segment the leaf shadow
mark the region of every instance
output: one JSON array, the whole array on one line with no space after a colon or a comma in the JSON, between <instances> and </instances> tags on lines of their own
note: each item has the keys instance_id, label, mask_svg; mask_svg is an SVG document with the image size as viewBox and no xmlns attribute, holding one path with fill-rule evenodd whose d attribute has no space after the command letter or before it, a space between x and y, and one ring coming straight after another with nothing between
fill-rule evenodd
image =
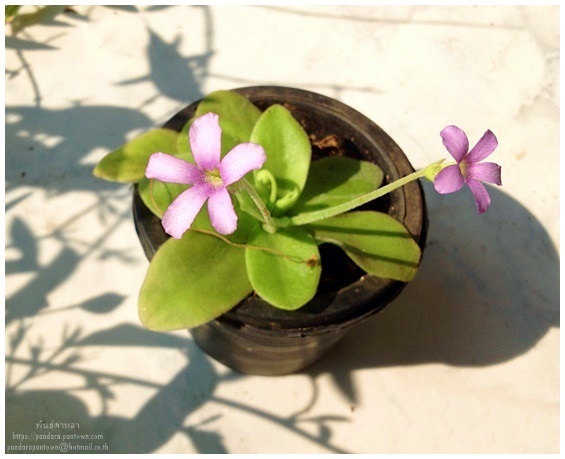
<instances>
[{"instance_id":1,"label":"leaf shadow","mask_svg":"<svg viewBox=\"0 0 565 459\"><path fill-rule=\"evenodd\" d=\"M98 435L102 437L93 444L107 447L101 452L120 453L155 453L177 433L184 433L200 453L228 452L222 434L205 425L221 421L221 414L190 425L185 424L187 417L209 402L236 409L258 417L282 429L316 443L334 452L348 452L332 444L332 432L330 423L348 420L340 416L324 415L309 418L301 416L302 412L291 415L280 416L237 400L233 400L215 393L219 384L241 379L247 377L230 371L220 374L211 363L211 359L198 348L188 335L168 334L153 332L134 325L123 324L82 337L79 329L65 337L62 347L50 356L41 359L47 352L40 343L33 359L24 359L15 356L15 350L24 341L29 328L22 326L12 340L12 353L5 359L8 365L20 364L28 367L28 378L50 372L63 372L74 376L83 383L72 389L32 390L20 390L17 384L8 384L6 394L6 433L23 432L47 433L36 427L37 423L79 423L79 434ZM176 349L187 356L187 363L165 384L155 383L143 377L133 377L90 370L72 365L81 359L81 350L91 349L96 346L127 347L149 347L155 350ZM116 396L112 388L128 384L155 391L132 417L111 414L108 409L109 401ZM101 399L102 412L93 415L77 394L87 390L96 391ZM53 357L64 358L62 349L73 352L76 358L57 363ZM318 435L300 426L306 422L318 427ZM19 439L8 437L7 448ZM61 434L78 433L60 430L51 433ZM44 442L50 445L59 444L60 440Z\"/></svg>"},{"instance_id":2,"label":"leaf shadow","mask_svg":"<svg viewBox=\"0 0 565 459\"><path fill-rule=\"evenodd\" d=\"M53 50L58 49L48 44L44 43L39 43L35 41L31 40L24 39L12 36L5 36L5 49L15 49L20 51L47 50Z\"/></svg>"},{"instance_id":3,"label":"leaf shadow","mask_svg":"<svg viewBox=\"0 0 565 459\"><path fill-rule=\"evenodd\" d=\"M108 151L125 142L127 134L135 130L152 128L153 121L138 110L109 106L84 106L78 103L75 106L63 109L48 109L25 106L7 106L5 110L6 116L5 130L6 142L6 192L21 186L28 186L45 189L57 194L77 190L88 190L97 192L106 189L115 189L117 185L102 181L92 176L93 165L85 164L84 158L97 147Z\"/></svg>"},{"instance_id":4,"label":"leaf shadow","mask_svg":"<svg viewBox=\"0 0 565 459\"><path fill-rule=\"evenodd\" d=\"M147 55L149 67L149 74L124 80L117 83L119 85L130 85L142 83L149 81L154 84L157 93L143 103L147 104L161 96L182 102L198 100L204 97L201 88L208 75L209 63L214 54L212 47L212 23L210 10L207 6L197 7L203 14L206 29L205 38L205 49L203 53L186 57L182 55L181 47L183 36L178 34L171 43L166 42L158 33L148 27L149 42L147 48Z\"/></svg>"},{"instance_id":5,"label":"leaf shadow","mask_svg":"<svg viewBox=\"0 0 565 459\"><path fill-rule=\"evenodd\" d=\"M48 296L71 276L81 261L81 255L68 244L64 244L56 256L47 263L39 263L39 245L38 240L23 219L15 217L10 226L11 241L6 248L19 253L19 257L7 260L5 264L6 274L11 275L25 273L33 277L20 289L6 297L5 304L5 324L8 325L15 321L36 316L43 313L55 313L74 308L79 308L94 314L98 314L110 312L120 305L125 298L121 295L109 292L97 295L79 304L45 310L49 305ZM98 244L92 244L91 250L98 249ZM55 235L54 239L60 239L64 242L64 238Z\"/></svg>"},{"instance_id":6,"label":"leaf shadow","mask_svg":"<svg viewBox=\"0 0 565 459\"><path fill-rule=\"evenodd\" d=\"M151 453L158 449L176 433L182 431L185 418L207 401L207 396L215 389L218 379L210 363L197 349L187 337L182 340L170 340L166 335L160 334L162 341L158 347L175 347L188 354L188 364L163 386L143 379L135 379L74 368L72 362L60 364L43 361L28 362L32 374L48 371L72 373L84 382L74 390L35 390L21 391L8 388L6 396L6 432L29 432L35 429L38 422L78 423L80 434L101 435L102 439L94 443L98 446L105 444L107 449L101 452L122 453ZM113 385L136 384L157 390L132 418L110 414L107 409L108 401L114 397ZM102 399L102 412L98 415L91 415L85 403L73 393L96 389ZM221 449L217 438L201 438L201 446L215 450ZM131 333L110 339L112 345L129 345L127 340ZM112 332L107 330L103 335L95 336L92 341L100 345ZM82 339L75 343L74 350L80 349L86 340ZM61 430L51 430L56 434L78 433ZM8 363L23 363L17 359L7 359ZM113 334L123 332L123 328L118 327ZM45 444L53 445L61 441L56 440Z\"/></svg>"},{"instance_id":7,"label":"leaf shadow","mask_svg":"<svg viewBox=\"0 0 565 459\"><path fill-rule=\"evenodd\" d=\"M355 332L347 335L329 354L306 372L313 376L329 373L351 403L358 400L352 374L357 369L435 363L466 367L482 367L510 360L527 352L553 327L560 327L559 292L559 255L543 225L522 205L498 189L488 187L493 201L488 212L480 216L469 210L474 208L472 197L464 193L446 196L438 196L429 185L425 185L430 222L428 240L419 272L415 280L406 286L404 292L381 312L355 328Z\"/></svg>"},{"instance_id":8,"label":"leaf shadow","mask_svg":"<svg viewBox=\"0 0 565 459\"><path fill-rule=\"evenodd\" d=\"M6 312L6 316L5 320L7 325L16 320L28 317L33 317L40 311L48 306L48 294L61 284L65 279L71 275L79 260L78 255L72 250L68 248L64 248L57 256L56 258L46 265L41 267L34 271L35 275L25 286L12 295L7 298L5 304Z\"/></svg>"}]
</instances>

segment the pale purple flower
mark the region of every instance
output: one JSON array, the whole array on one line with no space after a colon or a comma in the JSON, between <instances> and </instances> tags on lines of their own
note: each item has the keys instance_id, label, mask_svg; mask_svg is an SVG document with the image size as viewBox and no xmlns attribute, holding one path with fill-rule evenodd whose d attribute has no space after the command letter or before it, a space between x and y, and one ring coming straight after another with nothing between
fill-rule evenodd
<instances>
[{"instance_id":1,"label":"pale purple flower","mask_svg":"<svg viewBox=\"0 0 565 459\"><path fill-rule=\"evenodd\" d=\"M501 166L491 162L479 163L494 151L498 144L496 136L488 129L474 147L469 152L469 141L464 131L452 125L443 129L440 134L443 140L443 144L457 163L444 168L438 173L433 182L436 191L442 194L455 192L462 188L465 183L469 186L474 196L478 212L482 213L487 210L491 202L490 197L482 181L501 186Z\"/></svg>"},{"instance_id":2,"label":"pale purple flower","mask_svg":"<svg viewBox=\"0 0 565 459\"><path fill-rule=\"evenodd\" d=\"M218 114L208 113L195 119L189 130L189 141L196 165L182 159L160 152L151 155L145 173L146 177L164 182L192 185L174 200L163 215L162 224L166 232L178 240L190 227L206 200L210 221L218 233L226 235L234 232L237 227L237 216L227 186L239 181L243 176L252 170L261 168L266 160L264 149L259 145L252 143L241 143L228 152L221 161L221 131Z\"/></svg>"}]
</instances>

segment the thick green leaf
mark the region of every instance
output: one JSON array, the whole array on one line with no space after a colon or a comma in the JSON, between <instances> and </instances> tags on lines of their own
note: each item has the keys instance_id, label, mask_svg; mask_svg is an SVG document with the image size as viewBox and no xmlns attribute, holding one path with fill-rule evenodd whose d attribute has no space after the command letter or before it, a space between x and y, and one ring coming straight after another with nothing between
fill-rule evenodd
<instances>
[{"instance_id":1,"label":"thick green leaf","mask_svg":"<svg viewBox=\"0 0 565 459\"><path fill-rule=\"evenodd\" d=\"M161 218L168 207L178 195L188 188L188 185L168 183L161 182L157 180L150 180L144 177L139 183L139 193L144 203L157 217Z\"/></svg>"},{"instance_id":2,"label":"thick green leaf","mask_svg":"<svg viewBox=\"0 0 565 459\"><path fill-rule=\"evenodd\" d=\"M319 210L344 203L378 188L382 183L384 174L378 166L369 162L342 157L329 157L312 162L305 188L291 211L291 215Z\"/></svg>"},{"instance_id":3,"label":"thick green leaf","mask_svg":"<svg viewBox=\"0 0 565 459\"><path fill-rule=\"evenodd\" d=\"M282 309L291 310L297 309L307 303L315 295L321 274L320 256L316 243L312 237L304 228L296 227L280 229L274 234L265 233L259 226L250 235L246 252L246 265L249 278L254 289L259 296L274 306Z\"/></svg>"},{"instance_id":4,"label":"thick green leaf","mask_svg":"<svg viewBox=\"0 0 565 459\"><path fill-rule=\"evenodd\" d=\"M248 142L251 136L252 129L261 115L261 111L245 97L233 91L220 90L211 93L204 98L199 104L195 113L195 117L201 116L207 113L212 112L219 115L219 120L222 131L222 154L226 154L230 150L239 143Z\"/></svg>"},{"instance_id":5,"label":"thick green leaf","mask_svg":"<svg viewBox=\"0 0 565 459\"><path fill-rule=\"evenodd\" d=\"M151 180L144 177L139 181L139 189L140 195L145 205L157 216L161 218L169 205L178 195L188 188L188 185L171 183L165 183L155 179ZM187 135L188 128L186 126L177 138L177 147L174 156L194 164L194 160L191 151L181 150L181 139ZM192 123L190 121L187 125L188 126Z\"/></svg>"},{"instance_id":6,"label":"thick green leaf","mask_svg":"<svg viewBox=\"0 0 565 459\"><path fill-rule=\"evenodd\" d=\"M165 183L155 180L149 180L145 178L139 182L139 189L140 195L144 203L160 220L168 207L176 197L189 187L185 185ZM238 218L237 228L235 232L224 237L232 242L241 244L245 243L251 230L258 220L247 213L242 211L242 205L236 197L232 195L232 201L234 205ZM207 205L205 204L200 211L191 226L191 228L213 232L216 233L211 225L207 210Z\"/></svg>"},{"instance_id":7,"label":"thick green leaf","mask_svg":"<svg viewBox=\"0 0 565 459\"><path fill-rule=\"evenodd\" d=\"M296 202L306 183L311 159L311 147L308 136L304 130L287 109L280 105L271 105L261 116L255 125L251 134L251 141L262 145L267 155L267 160L263 167L272 173L277 182L277 202L268 204L274 216L281 216Z\"/></svg>"},{"instance_id":8,"label":"thick green leaf","mask_svg":"<svg viewBox=\"0 0 565 459\"><path fill-rule=\"evenodd\" d=\"M244 244L248 241L249 235L258 223L257 219L246 212L242 211L239 203L235 196L232 196L232 201L234 202L234 206L236 213L238 216L237 228L235 232L229 235L224 236L232 242L240 244Z\"/></svg>"},{"instance_id":9,"label":"thick green leaf","mask_svg":"<svg viewBox=\"0 0 565 459\"><path fill-rule=\"evenodd\" d=\"M65 10L66 6L62 5L47 5L49 6L36 7L35 11L29 13L16 11L16 15L9 17L8 14L8 10L6 10L6 23L11 21L13 37L18 34L28 27L38 24L56 24L56 16L63 13Z\"/></svg>"},{"instance_id":10,"label":"thick green leaf","mask_svg":"<svg viewBox=\"0 0 565 459\"><path fill-rule=\"evenodd\" d=\"M13 18L17 15L19 10L21 7L21 5L6 5L5 8L5 22L6 24L13 20Z\"/></svg>"},{"instance_id":11,"label":"thick green leaf","mask_svg":"<svg viewBox=\"0 0 565 459\"><path fill-rule=\"evenodd\" d=\"M158 250L150 264L146 277L141 289L139 300L139 313L141 321L145 327L158 331L168 331L187 328L192 328L210 321L229 310L251 293L252 289L245 270L245 249L228 244L213 236L190 231L179 240L171 238Z\"/></svg>"},{"instance_id":12,"label":"thick green leaf","mask_svg":"<svg viewBox=\"0 0 565 459\"><path fill-rule=\"evenodd\" d=\"M139 182L144 176L146 167L150 156L157 151L174 155L177 151L177 143L178 133L174 131L166 129L153 129L139 136L115 150L111 152L102 159L94 170L94 175L105 180L127 183L132 183Z\"/></svg>"},{"instance_id":13,"label":"thick green leaf","mask_svg":"<svg viewBox=\"0 0 565 459\"><path fill-rule=\"evenodd\" d=\"M341 247L355 263L368 273L379 277L408 282L413 279L417 271L421 255L420 248L402 224L387 214L370 211L360 211L347 213L334 217L329 218L307 226L312 230L316 241L333 243Z\"/></svg>"}]
</instances>

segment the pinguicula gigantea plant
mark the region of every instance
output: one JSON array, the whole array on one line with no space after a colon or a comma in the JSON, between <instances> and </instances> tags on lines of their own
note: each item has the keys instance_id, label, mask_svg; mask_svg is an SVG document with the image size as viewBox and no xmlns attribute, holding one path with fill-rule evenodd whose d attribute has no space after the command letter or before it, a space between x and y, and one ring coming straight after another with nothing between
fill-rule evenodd
<instances>
[{"instance_id":1,"label":"pinguicula gigantea plant","mask_svg":"<svg viewBox=\"0 0 565 459\"><path fill-rule=\"evenodd\" d=\"M153 330L164 331L196 327L210 321L233 308L253 292L274 307L294 311L309 302L316 293L322 270L319 245L325 243L337 245L365 272L374 276L408 282L416 275L421 256L420 248L401 223L385 213L357 208L414 180L425 178L433 182L435 190L443 194L457 191L467 184L474 195L478 212L485 213L491 202L483 181L501 185L501 167L495 163L481 162L497 148L497 138L489 129L470 151L466 134L456 126L448 126L439 133L446 148L456 162L445 166L443 160L383 186L384 174L376 164L344 157L330 157L313 160L309 136L283 105L272 105L263 112L244 97L232 91L217 91L201 100L193 117L180 132L164 129L154 129L132 140L103 158L94 171L95 176L111 181L136 183L143 202L161 221L164 229L171 237L157 251L151 262L139 296L139 314L143 325Z\"/></svg>"}]
</instances>

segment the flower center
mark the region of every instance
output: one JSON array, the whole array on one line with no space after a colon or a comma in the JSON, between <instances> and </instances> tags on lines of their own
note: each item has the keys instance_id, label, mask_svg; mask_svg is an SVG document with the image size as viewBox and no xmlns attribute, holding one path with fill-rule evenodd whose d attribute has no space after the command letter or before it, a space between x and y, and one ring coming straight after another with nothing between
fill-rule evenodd
<instances>
[{"instance_id":1,"label":"flower center","mask_svg":"<svg viewBox=\"0 0 565 459\"><path fill-rule=\"evenodd\" d=\"M210 184L216 189L222 188L224 185L220 172L218 169L212 169L214 170L205 171L205 181Z\"/></svg>"},{"instance_id":2,"label":"flower center","mask_svg":"<svg viewBox=\"0 0 565 459\"><path fill-rule=\"evenodd\" d=\"M462 161L459 165L461 173L465 180L468 178L468 169L467 171L468 166L466 162L464 161Z\"/></svg>"}]
</instances>

